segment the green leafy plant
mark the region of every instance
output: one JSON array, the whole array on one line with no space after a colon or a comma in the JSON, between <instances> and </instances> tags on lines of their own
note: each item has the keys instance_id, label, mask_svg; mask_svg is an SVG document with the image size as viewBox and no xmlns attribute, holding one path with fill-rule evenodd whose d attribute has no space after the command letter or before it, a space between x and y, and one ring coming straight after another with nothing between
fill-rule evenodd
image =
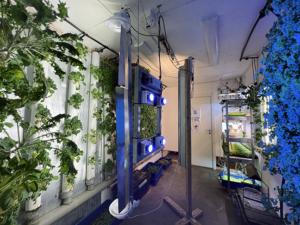
<instances>
[{"instance_id":1,"label":"green leafy plant","mask_svg":"<svg viewBox=\"0 0 300 225\"><path fill-rule=\"evenodd\" d=\"M108 208L107 210L106 210L97 217L96 220L93 221L91 225L108 225L112 223L115 218L116 217L113 217L110 213Z\"/></svg>"},{"instance_id":2,"label":"green leafy plant","mask_svg":"<svg viewBox=\"0 0 300 225\"><path fill-rule=\"evenodd\" d=\"M165 159L162 159L157 162L159 164L168 165L169 163L169 161Z\"/></svg>"},{"instance_id":3,"label":"green leafy plant","mask_svg":"<svg viewBox=\"0 0 300 225\"><path fill-rule=\"evenodd\" d=\"M110 172L114 169L115 165L115 163L110 159L108 159L106 163L104 165L104 171L106 172Z\"/></svg>"},{"instance_id":4,"label":"green leafy plant","mask_svg":"<svg viewBox=\"0 0 300 225\"><path fill-rule=\"evenodd\" d=\"M92 130L87 134L85 135L84 140L86 141L90 140L92 143L96 144L97 140L100 140L102 136L108 135L107 136L105 147L107 148L107 153L112 155L112 160L108 159L107 163L105 163L104 167L105 169L106 164L111 165L111 161L112 162L116 160L116 153L117 149L116 140L116 103L115 90L118 85L118 64L114 60L102 61L100 67L98 67L91 65L91 73L97 80L96 87L89 93L93 95L93 99L97 99L100 103L100 107L95 107L93 116L98 120L99 124L96 130ZM141 112L142 116L141 121L141 138L152 136L156 136L156 110L152 107L141 105ZM143 68L146 71L150 72L150 70ZM133 68L136 65L132 64Z\"/></svg>"},{"instance_id":5,"label":"green leafy plant","mask_svg":"<svg viewBox=\"0 0 300 225\"><path fill-rule=\"evenodd\" d=\"M88 162L87 160L89 166L90 165L94 165L94 166L98 164L99 162L99 164L101 163L101 159L98 155L98 153L96 150L94 156L89 156L88 158ZM93 167L92 169L94 169Z\"/></svg>"},{"instance_id":6,"label":"green leafy plant","mask_svg":"<svg viewBox=\"0 0 300 225\"><path fill-rule=\"evenodd\" d=\"M245 104L246 103L248 107L249 108L253 108L251 109L256 110L260 105L264 97L264 95L260 94L261 83L259 84L255 83L248 86L245 86L241 87L246 90L245 91L241 93L246 96Z\"/></svg>"},{"instance_id":7,"label":"green leafy plant","mask_svg":"<svg viewBox=\"0 0 300 225\"><path fill-rule=\"evenodd\" d=\"M46 190L51 181L59 178L52 175L50 171L54 168L49 157L49 151L53 151L61 159L60 168L60 174L65 175L70 183L73 183L77 171L74 166L74 159L79 160L79 157L83 152L79 150L76 144L72 141L68 139L66 135L57 131L53 132L49 130L58 126L62 120L68 118L68 115L62 114L52 117L51 113L43 105L39 104L36 117L41 119L38 126L26 122L21 118L16 110L10 113L2 112L0 114L1 123L7 118L8 114L13 115L18 135L18 140L14 140L8 133L5 127L14 127L10 124L6 124L2 126L0 131L5 133L8 137L0 138L0 205L0 224L4 222L17 204L24 202L29 199L35 200L40 194L40 192ZM23 140L20 139L20 127L23 127ZM75 133L76 128L70 127ZM62 147L52 145L56 143Z\"/></svg>"},{"instance_id":8,"label":"green leafy plant","mask_svg":"<svg viewBox=\"0 0 300 225\"><path fill-rule=\"evenodd\" d=\"M140 135L141 139L153 136L156 136L156 127L157 113L156 108L146 105L141 105L141 119L140 128L141 126Z\"/></svg>"},{"instance_id":9,"label":"green leafy plant","mask_svg":"<svg viewBox=\"0 0 300 225\"><path fill-rule=\"evenodd\" d=\"M66 132L67 136L76 135L83 129L81 121L78 118L78 116L76 116L71 119L67 119L64 125L64 131Z\"/></svg>"},{"instance_id":10,"label":"green leafy plant","mask_svg":"<svg viewBox=\"0 0 300 225\"><path fill-rule=\"evenodd\" d=\"M48 154L52 150L60 159L60 174L65 176L68 183L73 184L77 171L74 166L74 160L78 160L82 152L73 141L68 139L66 135L58 131L53 131L63 120L72 121L68 115L62 114L53 117L49 110L41 104L38 104L38 113L34 116L38 119L32 124L24 121L17 110L26 106L30 108L35 103L42 102L47 97L51 97L57 88L54 82L50 77L46 77L41 61L47 61L54 69L55 73L62 81L66 74L56 62L57 60L77 68L81 71L86 69L81 61L87 54L87 49L81 42L78 36L74 34L67 34L59 35L48 26L59 18L53 13L54 7L49 1L37 0L30 0L26 1L18 0L12 1L0 0L0 132L6 136L0 139L0 224L16 224L15 219L19 210L19 204L29 199L35 200L47 187L51 181L59 178L52 175L51 171L54 167ZM61 19L68 17L66 3L58 2L58 8ZM67 123L67 131L75 134L81 131L77 123ZM33 83L29 81L26 70L29 65L34 67ZM10 137L8 128L17 130L17 137ZM6 122L9 116L13 117L14 123ZM24 129L21 135L20 128Z\"/></svg>"},{"instance_id":11,"label":"green leafy plant","mask_svg":"<svg viewBox=\"0 0 300 225\"><path fill-rule=\"evenodd\" d=\"M67 102L70 104L68 105L72 105L75 109L79 109L79 108L81 104L84 100L80 94L78 93L74 94L73 94Z\"/></svg>"},{"instance_id":12,"label":"green leafy plant","mask_svg":"<svg viewBox=\"0 0 300 225\"><path fill-rule=\"evenodd\" d=\"M96 144L99 138L100 140L102 136L101 137L101 132L102 131L98 130L91 129L89 134L85 134L84 137L83 141L87 143L89 141L94 144Z\"/></svg>"},{"instance_id":13,"label":"green leafy plant","mask_svg":"<svg viewBox=\"0 0 300 225\"><path fill-rule=\"evenodd\" d=\"M48 61L54 69L56 75L63 79L66 73L58 65L55 61L57 59L65 63L69 63L80 70L86 70L79 58L84 57L87 52L87 48L82 45L78 36L71 34L64 34L60 36L49 28L48 24L57 20L57 18L53 13L53 6L47 1L38 0L34 1L26 1L16 0L13 6L10 1L0 0L0 22L1 20L0 30L0 110L4 110L8 107L17 108L28 107L44 98L55 89L52 78L46 78L41 61ZM35 69L34 86L28 81L25 68L30 65L33 65ZM65 3L59 3L58 7L62 17L67 16ZM13 98L7 95L13 92L15 96ZM29 8L34 9L34 13L28 11ZM71 57L65 52L71 52ZM76 44L70 44L71 41Z\"/></svg>"},{"instance_id":14,"label":"green leafy plant","mask_svg":"<svg viewBox=\"0 0 300 225\"><path fill-rule=\"evenodd\" d=\"M148 165L147 171L152 172L150 173L155 173L159 170L159 166L151 165L149 167Z\"/></svg>"},{"instance_id":15,"label":"green leafy plant","mask_svg":"<svg viewBox=\"0 0 300 225\"><path fill-rule=\"evenodd\" d=\"M71 72L69 76L68 77L69 80L73 80L73 84L79 84L80 80L85 87L86 85L85 81L84 83L85 76L83 75L79 72ZM80 85L78 85L78 88L77 86L76 90L80 90Z\"/></svg>"},{"instance_id":16,"label":"green leafy plant","mask_svg":"<svg viewBox=\"0 0 300 225\"><path fill-rule=\"evenodd\" d=\"M115 89L118 84L118 65L113 61L111 60L107 62L102 61L100 67L98 67L91 65L91 73L97 80L96 87L91 92L93 99L97 99L100 103L100 107L95 108L94 114L93 116L97 118L99 124L96 131L92 130L85 136L90 138L91 142L96 144L96 140L100 140L103 134L103 136L107 135L106 143L105 147L107 147L109 154L113 154L113 160L117 159L115 155L116 137L116 117L115 112L116 108ZM99 91L100 88L103 91Z\"/></svg>"}]
</instances>

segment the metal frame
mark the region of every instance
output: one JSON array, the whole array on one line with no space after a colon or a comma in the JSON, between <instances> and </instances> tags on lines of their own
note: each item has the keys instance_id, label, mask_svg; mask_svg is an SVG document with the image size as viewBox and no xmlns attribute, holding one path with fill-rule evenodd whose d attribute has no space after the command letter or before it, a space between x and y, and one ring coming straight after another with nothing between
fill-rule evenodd
<instances>
[{"instance_id":1,"label":"metal frame","mask_svg":"<svg viewBox=\"0 0 300 225\"><path fill-rule=\"evenodd\" d=\"M244 99L236 99L234 100L226 100L225 102L226 116L226 142L227 162L227 171L228 181L227 192L230 196L231 194L230 181L230 162L235 162L251 164L254 166L254 156L255 158L254 151L254 145L252 136L253 130L253 123L252 125L253 119L253 112L251 108L250 110L250 117L246 118L251 120L250 121L251 127L250 138L230 138L229 135L229 124L228 124L230 120L234 120L234 118L239 118L241 117L236 117L232 118L228 116L228 109L231 107L240 107L244 105ZM239 157L230 157L230 150L229 146L230 142L249 143L251 143L251 147L252 159L248 159ZM253 179L253 189L255 186L255 182Z\"/></svg>"},{"instance_id":2,"label":"metal frame","mask_svg":"<svg viewBox=\"0 0 300 225\"><path fill-rule=\"evenodd\" d=\"M179 68L179 84L178 88L179 98L178 119L179 125L178 135L179 139L179 161L180 165L186 167L186 211L179 206L167 196L163 199L178 215L184 217L174 224L177 225L185 225L192 224L201 225L196 219L203 215L203 211L197 208L192 212L192 185L191 154L191 82L193 78L193 59L194 58L190 57L185 60L185 65Z\"/></svg>"},{"instance_id":3,"label":"metal frame","mask_svg":"<svg viewBox=\"0 0 300 225\"><path fill-rule=\"evenodd\" d=\"M153 143L155 142L155 138L161 136L161 117L162 111L160 102L162 97L162 82L144 70L139 66L135 67L134 86L134 111L133 144L133 163L137 163L145 158L150 154L146 155L141 155L140 141L151 138ZM142 139L140 137L141 112L141 104L142 104L158 108L157 109L157 119L156 132L156 136L149 137ZM156 100L156 104L150 105L152 104L146 104L142 103L142 91L149 91L155 94ZM154 143L154 148L151 154L158 150L161 149L161 146L156 148ZM145 79L146 78L153 81L152 83L146 84Z\"/></svg>"}]
</instances>

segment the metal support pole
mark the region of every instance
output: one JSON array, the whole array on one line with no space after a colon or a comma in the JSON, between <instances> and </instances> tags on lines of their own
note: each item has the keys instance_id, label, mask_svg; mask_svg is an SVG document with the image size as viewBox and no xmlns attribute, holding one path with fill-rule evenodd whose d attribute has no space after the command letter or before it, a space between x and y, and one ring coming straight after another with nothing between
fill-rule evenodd
<instances>
[{"instance_id":1,"label":"metal support pole","mask_svg":"<svg viewBox=\"0 0 300 225\"><path fill-rule=\"evenodd\" d=\"M250 107L250 123L251 127L250 131L251 129L250 135L251 141L251 145L252 159L252 163L251 163L255 168L255 163L254 158L255 160L254 156L255 158L254 149L254 145L253 140L254 142L253 138L254 128L253 120L254 122L253 117L253 111ZM252 185L254 189L255 187L255 181L253 178L252 182L253 180Z\"/></svg>"},{"instance_id":2,"label":"metal support pole","mask_svg":"<svg viewBox=\"0 0 300 225\"><path fill-rule=\"evenodd\" d=\"M186 214L186 218L188 219L192 218L192 198L191 171L191 120L191 96L190 92L191 82L191 75L189 71L190 71L190 60L186 58L185 63L185 73L186 77L185 81L186 99L186 129L185 133L186 137L185 149L186 153L186 197L187 201Z\"/></svg>"},{"instance_id":3,"label":"metal support pole","mask_svg":"<svg viewBox=\"0 0 300 225\"><path fill-rule=\"evenodd\" d=\"M131 65L131 51L129 42L130 40L130 36L123 27L121 27L120 50L119 66L118 83L119 87L116 87L116 114L117 150L118 189L118 200L119 212L121 212L133 198L133 173L132 150L132 88Z\"/></svg>"},{"instance_id":4,"label":"metal support pole","mask_svg":"<svg viewBox=\"0 0 300 225\"><path fill-rule=\"evenodd\" d=\"M227 192L229 195L231 190L230 187L230 154L229 143L230 145L229 140L229 128L228 119L229 121L228 112L228 101L226 101L226 142L227 158L227 179L228 183L227 188Z\"/></svg>"},{"instance_id":5,"label":"metal support pole","mask_svg":"<svg viewBox=\"0 0 300 225\"><path fill-rule=\"evenodd\" d=\"M186 211L179 206L167 196L163 200L178 214L183 218L174 224L177 225L187 225L189 224L202 225L196 220L203 215L203 211L198 208L192 211L192 185L191 154L191 82L193 75L193 59L194 58L190 57L185 60L185 65L179 68L178 85L178 134L179 144L178 148L179 156L179 162L181 166L186 168Z\"/></svg>"}]
</instances>

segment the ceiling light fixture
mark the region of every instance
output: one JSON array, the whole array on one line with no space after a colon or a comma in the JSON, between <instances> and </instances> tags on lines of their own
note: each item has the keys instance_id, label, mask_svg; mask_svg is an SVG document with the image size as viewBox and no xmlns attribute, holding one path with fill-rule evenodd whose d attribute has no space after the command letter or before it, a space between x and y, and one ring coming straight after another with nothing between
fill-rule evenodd
<instances>
[{"instance_id":1,"label":"ceiling light fixture","mask_svg":"<svg viewBox=\"0 0 300 225\"><path fill-rule=\"evenodd\" d=\"M218 47L219 39L219 17L217 16L202 21L203 29L205 36L205 37L207 48L210 64L211 66L219 64L219 51Z\"/></svg>"},{"instance_id":2,"label":"ceiling light fixture","mask_svg":"<svg viewBox=\"0 0 300 225\"><path fill-rule=\"evenodd\" d=\"M115 15L111 17L107 20L106 24L112 31L120 33L121 31L121 26L123 26L127 32L130 30L131 26L131 22L130 18L126 17L126 11L123 9L121 9L120 12L117 12L113 14Z\"/></svg>"}]
</instances>

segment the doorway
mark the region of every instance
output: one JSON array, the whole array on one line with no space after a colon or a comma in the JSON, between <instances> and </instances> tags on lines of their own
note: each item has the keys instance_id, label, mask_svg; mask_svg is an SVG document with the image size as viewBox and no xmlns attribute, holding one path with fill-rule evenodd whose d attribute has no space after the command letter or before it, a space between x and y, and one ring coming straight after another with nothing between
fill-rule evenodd
<instances>
[{"instance_id":1,"label":"doorway","mask_svg":"<svg viewBox=\"0 0 300 225\"><path fill-rule=\"evenodd\" d=\"M202 167L213 168L213 159L212 136L212 117L211 96L202 96L200 97L195 97L191 99L191 103L192 109L191 108L192 116L192 145L191 143L192 149L192 165L200 166Z\"/></svg>"}]
</instances>

